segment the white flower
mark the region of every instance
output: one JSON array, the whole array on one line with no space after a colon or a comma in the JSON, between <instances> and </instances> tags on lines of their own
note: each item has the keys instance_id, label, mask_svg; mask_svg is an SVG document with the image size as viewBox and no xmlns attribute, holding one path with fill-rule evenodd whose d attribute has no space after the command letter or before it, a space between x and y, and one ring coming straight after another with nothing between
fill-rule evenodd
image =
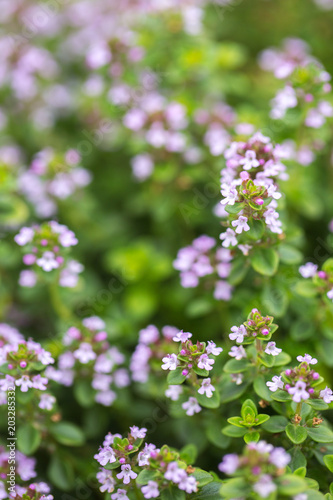
<instances>
[{"instance_id":1,"label":"white flower","mask_svg":"<svg viewBox=\"0 0 333 500\"><path fill-rule=\"evenodd\" d=\"M235 231L230 228L228 228L225 233L221 233L220 235L220 239L223 240L222 246L226 248L227 248L230 246L236 246L237 244L237 240Z\"/></svg>"},{"instance_id":2,"label":"white flower","mask_svg":"<svg viewBox=\"0 0 333 500\"><path fill-rule=\"evenodd\" d=\"M208 341L206 349L206 353L209 354L215 355L216 356L220 354L223 350L221 347L216 347L216 345L214 342L210 341Z\"/></svg>"},{"instance_id":3,"label":"white flower","mask_svg":"<svg viewBox=\"0 0 333 500\"><path fill-rule=\"evenodd\" d=\"M36 264L44 270L44 271L49 272L59 267L59 263L56 261L54 253L50 251L46 251L48 252L44 252L41 258L37 259Z\"/></svg>"},{"instance_id":4,"label":"white flower","mask_svg":"<svg viewBox=\"0 0 333 500\"><path fill-rule=\"evenodd\" d=\"M182 393L183 391L183 389L181 385L170 385L166 391L165 392L165 396L169 398L173 401L177 401Z\"/></svg>"},{"instance_id":5,"label":"white flower","mask_svg":"<svg viewBox=\"0 0 333 500\"><path fill-rule=\"evenodd\" d=\"M328 404L332 402L333 400L333 393L331 389L326 386L326 388L325 389L320 391L320 396L324 401L324 402Z\"/></svg>"},{"instance_id":6,"label":"white flower","mask_svg":"<svg viewBox=\"0 0 333 500\"><path fill-rule=\"evenodd\" d=\"M260 497L265 498L266 498L273 492L278 488L272 480L271 476L267 474L263 474L260 478L258 482L253 485L253 489Z\"/></svg>"},{"instance_id":7,"label":"white flower","mask_svg":"<svg viewBox=\"0 0 333 500\"><path fill-rule=\"evenodd\" d=\"M96 357L96 353L92 350L92 346L88 343L86 342L82 342L79 347L78 349L73 352L74 357L79 360L82 364L86 364L90 361L95 359Z\"/></svg>"},{"instance_id":8,"label":"white flower","mask_svg":"<svg viewBox=\"0 0 333 500\"><path fill-rule=\"evenodd\" d=\"M318 362L316 358L312 358L310 355L306 354L303 356L297 356L297 360L300 362L305 362L311 365L317 364L317 362Z\"/></svg>"},{"instance_id":9,"label":"white flower","mask_svg":"<svg viewBox=\"0 0 333 500\"><path fill-rule=\"evenodd\" d=\"M211 378L207 378L202 380L201 386L198 391L199 394L204 395L204 394L208 397L206 398L211 398L213 395L214 390L215 392L215 388L211 383Z\"/></svg>"},{"instance_id":10,"label":"white flower","mask_svg":"<svg viewBox=\"0 0 333 500\"><path fill-rule=\"evenodd\" d=\"M183 332L183 330L180 331L180 332L176 334L173 338L173 341L178 342L182 342L182 343L187 341L188 339L192 337L192 334L188 332Z\"/></svg>"},{"instance_id":11,"label":"white flower","mask_svg":"<svg viewBox=\"0 0 333 500\"><path fill-rule=\"evenodd\" d=\"M280 376L273 376L272 381L265 382L271 392L274 392L278 390L279 389L283 389L284 385L284 384L281 379L283 378Z\"/></svg>"},{"instance_id":12,"label":"white flower","mask_svg":"<svg viewBox=\"0 0 333 500\"><path fill-rule=\"evenodd\" d=\"M279 355L282 351L282 349L276 347L276 343L274 342L268 342L267 346L266 344L265 353L267 354L275 356Z\"/></svg>"},{"instance_id":13,"label":"white flower","mask_svg":"<svg viewBox=\"0 0 333 500\"><path fill-rule=\"evenodd\" d=\"M182 407L185 411L186 409L186 413L188 416L192 416L196 413L199 413L201 410L201 408L196 398L192 397L190 397L188 401L182 404Z\"/></svg>"},{"instance_id":14,"label":"white flower","mask_svg":"<svg viewBox=\"0 0 333 500\"><path fill-rule=\"evenodd\" d=\"M288 389L288 393L292 395L293 396L292 398L294 402L298 403L302 401L303 400L307 400L310 396L310 395L306 390L306 382L300 380L296 382L295 386Z\"/></svg>"},{"instance_id":15,"label":"white flower","mask_svg":"<svg viewBox=\"0 0 333 500\"><path fill-rule=\"evenodd\" d=\"M162 358L162 362L165 364L162 364L162 369L165 370L171 370L171 371L176 369L179 363L176 354L168 354L166 357Z\"/></svg>"},{"instance_id":16,"label":"white flower","mask_svg":"<svg viewBox=\"0 0 333 500\"><path fill-rule=\"evenodd\" d=\"M319 267L311 262L309 262L302 266L300 266L299 271L301 275L303 278L307 278L314 277L317 271L318 268Z\"/></svg>"},{"instance_id":17,"label":"white flower","mask_svg":"<svg viewBox=\"0 0 333 500\"><path fill-rule=\"evenodd\" d=\"M258 167L260 164L258 160L256 159L256 155L255 151L249 150L247 150L245 154L245 158L241 159L239 163L242 165L243 165L244 170L250 170L250 169Z\"/></svg>"},{"instance_id":18,"label":"white flower","mask_svg":"<svg viewBox=\"0 0 333 500\"><path fill-rule=\"evenodd\" d=\"M235 202L238 196L238 194L237 190L234 186L223 183L221 187L221 193L224 198L221 202L222 205L228 204L229 205L234 205Z\"/></svg>"},{"instance_id":19,"label":"white flower","mask_svg":"<svg viewBox=\"0 0 333 500\"><path fill-rule=\"evenodd\" d=\"M333 300L333 288L328 292L327 293L327 297L331 300Z\"/></svg>"},{"instance_id":20,"label":"white flower","mask_svg":"<svg viewBox=\"0 0 333 500\"><path fill-rule=\"evenodd\" d=\"M241 234L243 230L244 231L249 231L250 229L250 227L247 222L248 221L247 217L243 216L238 216L240 217L236 220L232 221L232 226L236 228L235 231L237 234Z\"/></svg>"},{"instance_id":21,"label":"white flower","mask_svg":"<svg viewBox=\"0 0 333 500\"><path fill-rule=\"evenodd\" d=\"M247 333L247 331L244 325L242 325L238 327L236 326L231 327L231 332L233 332L229 334L229 338L232 340L234 340L238 343L242 343L244 339L244 335L245 337Z\"/></svg>"},{"instance_id":22,"label":"white flower","mask_svg":"<svg viewBox=\"0 0 333 500\"><path fill-rule=\"evenodd\" d=\"M231 349L228 354L229 354L229 356L233 357L237 360L240 360L247 357L246 352L243 346L232 346Z\"/></svg>"},{"instance_id":23,"label":"white flower","mask_svg":"<svg viewBox=\"0 0 333 500\"><path fill-rule=\"evenodd\" d=\"M241 385L243 381L243 374L239 373L237 374L231 374L231 378L232 382L233 382L237 385Z\"/></svg>"}]
</instances>

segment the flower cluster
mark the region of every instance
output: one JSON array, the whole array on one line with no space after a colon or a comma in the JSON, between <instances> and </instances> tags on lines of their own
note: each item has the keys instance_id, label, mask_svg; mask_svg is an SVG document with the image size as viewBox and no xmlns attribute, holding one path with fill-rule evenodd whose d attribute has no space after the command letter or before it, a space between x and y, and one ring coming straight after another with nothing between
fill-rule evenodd
<instances>
[{"instance_id":1,"label":"flower cluster","mask_svg":"<svg viewBox=\"0 0 333 500\"><path fill-rule=\"evenodd\" d=\"M161 334L155 325L149 325L139 332L139 341L131 358L130 364L130 368L132 376L132 380L136 382L143 383L147 382L149 374L152 370L158 374L160 371L160 362L167 351L170 353L175 352L175 347L172 341L173 338L180 330L173 326L164 326L161 330Z\"/></svg>"},{"instance_id":2,"label":"flower cluster","mask_svg":"<svg viewBox=\"0 0 333 500\"><path fill-rule=\"evenodd\" d=\"M271 392L275 392L278 390L284 390L291 396L293 401L297 403L300 403L309 399L321 399L328 404L333 401L333 393L331 389L327 387L323 390L319 390L318 387L323 381L318 372L313 369L313 365L317 364L317 359L313 358L310 355L306 354L303 356L299 355L296 359L300 362L299 366L285 370L280 376L274 376L272 380L266 383Z\"/></svg>"},{"instance_id":3,"label":"flower cluster","mask_svg":"<svg viewBox=\"0 0 333 500\"><path fill-rule=\"evenodd\" d=\"M243 478L246 483L244 486L244 493L248 499L254 494L258 495L258 498L266 498L279 489L279 478L283 478L287 465L291 461L291 457L282 447L276 447L264 441L260 441L257 443L251 442L246 446L242 455L232 454L228 454L223 457L223 460L218 467L220 471L227 475L235 475ZM227 498L231 498L228 494L226 489L225 493ZM224 493L222 488L221 493Z\"/></svg>"},{"instance_id":4,"label":"flower cluster","mask_svg":"<svg viewBox=\"0 0 333 500\"><path fill-rule=\"evenodd\" d=\"M45 277L45 273L49 273L56 272L60 286L74 288L78 281L78 276L83 270L83 266L78 262L68 258L68 249L78 243L78 241L74 233L65 226L55 221L49 221L38 226L26 227L22 227L20 231L14 238L15 242L24 249L23 263L31 269L22 271L19 280L21 286L30 287L34 287L39 276ZM44 273L40 273L41 269Z\"/></svg>"},{"instance_id":5,"label":"flower cluster","mask_svg":"<svg viewBox=\"0 0 333 500\"><path fill-rule=\"evenodd\" d=\"M239 344L243 344L244 345L253 343L256 339L265 341L269 341L273 333L277 330L278 326L273 323L274 318L270 316L263 316L255 307L249 314L246 322L239 326L233 326L229 335L229 338ZM278 353L271 352L271 346L272 342L268 342L266 349L267 354L277 355Z\"/></svg>"},{"instance_id":6,"label":"flower cluster","mask_svg":"<svg viewBox=\"0 0 333 500\"><path fill-rule=\"evenodd\" d=\"M282 226L277 210L277 201L282 196L276 183L278 178L283 180L287 179L286 168L281 162L282 152L280 146L273 146L269 138L257 132L246 142L233 142L224 154L226 161L226 168L222 170L222 188L221 192L224 198L221 202L225 207L226 211L231 214L230 227L219 237L223 241L222 246L226 248L237 246L246 256L252 247L251 240L262 241L265 225L273 233L282 233ZM250 231L249 236L245 234Z\"/></svg>"},{"instance_id":7,"label":"flower cluster","mask_svg":"<svg viewBox=\"0 0 333 500\"><path fill-rule=\"evenodd\" d=\"M283 119L288 109L300 107L304 110L304 126L315 129L321 128L325 123L327 119L333 116L333 109L332 104L327 98L327 94L331 91L330 76L324 69L319 61L309 54L309 47L305 42L299 39L285 39L282 51L274 49L267 49L261 54L260 63L263 69L274 72L275 76L278 78L287 80L285 87L278 92L272 101L271 117L274 119Z\"/></svg>"},{"instance_id":8,"label":"flower cluster","mask_svg":"<svg viewBox=\"0 0 333 500\"><path fill-rule=\"evenodd\" d=\"M207 403L206 398L210 399L214 396L218 400L218 392L213 384L213 380L209 375L215 363L215 357L219 355L223 349L216 346L215 342L209 341L206 343L197 341L194 345L191 340L192 334L188 332L179 331L173 340L180 343L179 354L169 354L162 359L162 369L170 371L167 379L169 386L164 394L173 401L177 401L183 392L181 385L185 380L190 384L185 389L190 395L189 399L182 404L182 408L185 410L187 415L192 416L202 410L199 401L204 407Z\"/></svg>"},{"instance_id":9,"label":"flower cluster","mask_svg":"<svg viewBox=\"0 0 333 500\"><path fill-rule=\"evenodd\" d=\"M27 488L21 485L21 483L25 483L35 477L37 474L35 469L36 465L36 458L28 457L22 453L15 450L15 452L9 448L6 449L2 446L0 446L0 499L15 498L22 498L23 494L27 492ZM47 493L50 491L45 483L39 483L41 493ZM34 500L40 499L41 497L28 496ZM42 497L45 500L53 500L53 497ZM42 492L43 485L45 485L45 490ZM37 488L38 483L34 483ZM30 487L32 492L31 484Z\"/></svg>"},{"instance_id":10,"label":"flower cluster","mask_svg":"<svg viewBox=\"0 0 333 500\"><path fill-rule=\"evenodd\" d=\"M323 265L321 270L318 270L318 265L311 262L308 262L300 267L299 271L302 277L306 279L311 278L316 291L320 294L326 296L329 301L333 301L333 259L328 259Z\"/></svg>"},{"instance_id":11,"label":"flower cluster","mask_svg":"<svg viewBox=\"0 0 333 500\"><path fill-rule=\"evenodd\" d=\"M119 389L123 388L129 385L129 378L128 371L124 368L118 367L124 363L125 359L124 355L115 347L111 345L107 338L108 336L105 330L105 323L101 318L95 316L84 319L79 328L74 326L70 327L63 337L62 342L64 349L57 359L57 367L48 367L46 374L49 378L57 382L66 386L72 386L75 378L76 383L86 379L91 387L92 394L95 401L105 406L111 406L117 397L117 393L113 390L113 386Z\"/></svg>"},{"instance_id":12,"label":"flower cluster","mask_svg":"<svg viewBox=\"0 0 333 500\"><path fill-rule=\"evenodd\" d=\"M179 453L166 446L159 449L153 444L145 442L143 446L143 441L146 435L147 429L132 426L126 438L118 434L106 434L103 444L95 458L102 467L96 478L101 483L100 490L109 493L116 492L111 495L111 500L128 500L127 492L140 487L144 498L159 498L162 491L172 485L189 494L198 490L196 478L187 471L186 463L179 461Z\"/></svg>"},{"instance_id":13,"label":"flower cluster","mask_svg":"<svg viewBox=\"0 0 333 500\"><path fill-rule=\"evenodd\" d=\"M36 154L27 170L22 172L19 176L18 181L19 190L35 208L36 214L40 217L52 217L57 211L57 201L66 199L70 197L79 189L89 184L91 180L91 175L89 171L80 166L81 157L78 151L72 149L67 151L61 155L56 153L51 148L47 148Z\"/></svg>"},{"instance_id":14,"label":"flower cluster","mask_svg":"<svg viewBox=\"0 0 333 500\"><path fill-rule=\"evenodd\" d=\"M214 284L214 297L218 300L230 301L233 288L226 280L230 274L233 256L230 250L225 248L216 248L216 240L206 235L202 235L193 241L191 245L180 249L176 259L173 263L174 268L180 271L181 285L185 288L193 288L198 286L200 278L211 276Z\"/></svg>"},{"instance_id":15,"label":"flower cluster","mask_svg":"<svg viewBox=\"0 0 333 500\"><path fill-rule=\"evenodd\" d=\"M47 391L48 379L45 375L46 367L55 362L50 353L46 351L40 344L32 340L19 340L13 344L6 343L0 348L1 372L5 373L5 377L0 380L1 400L1 404L6 404L6 390L14 390L15 386L19 388L21 392L25 393L33 389L38 397L38 407L44 410L51 410L55 402L55 397L48 393L42 393L39 391Z\"/></svg>"}]
</instances>

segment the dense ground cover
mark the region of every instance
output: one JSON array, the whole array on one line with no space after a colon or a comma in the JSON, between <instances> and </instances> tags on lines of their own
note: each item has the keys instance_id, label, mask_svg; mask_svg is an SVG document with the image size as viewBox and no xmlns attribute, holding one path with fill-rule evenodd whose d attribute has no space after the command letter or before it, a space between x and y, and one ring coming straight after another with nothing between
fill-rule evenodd
<instances>
[{"instance_id":1,"label":"dense ground cover","mask_svg":"<svg viewBox=\"0 0 333 500\"><path fill-rule=\"evenodd\" d=\"M331 34L333 7L332 0L194 0L164 1L50 0L38 2L0 0L1 37L0 174L0 409L1 415L0 498L47 499L238 499L276 499L313 500L333 497L332 367L333 363L333 269L332 140L333 106L331 79L333 64Z\"/></svg>"}]
</instances>

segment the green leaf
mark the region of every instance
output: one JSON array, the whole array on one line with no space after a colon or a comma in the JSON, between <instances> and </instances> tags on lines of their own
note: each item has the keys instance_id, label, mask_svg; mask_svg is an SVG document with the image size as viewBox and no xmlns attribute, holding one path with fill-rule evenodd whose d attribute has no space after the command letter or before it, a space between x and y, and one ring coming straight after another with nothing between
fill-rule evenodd
<instances>
[{"instance_id":1,"label":"green leaf","mask_svg":"<svg viewBox=\"0 0 333 500\"><path fill-rule=\"evenodd\" d=\"M281 352L279 355L274 357L274 365L272 366L283 366L290 363L291 359L291 356L288 354L284 352Z\"/></svg>"},{"instance_id":2,"label":"green leaf","mask_svg":"<svg viewBox=\"0 0 333 500\"><path fill-rule=\"evenodd\" d=\"M251 490L250 486L247 483L245 479L241 478L234 478L226 481L222 486L220 490L220 494L224 497L229 499L234 498L238 498L247 497Z\"/></svg>"},{"instance_id":3,"label":"green leaf","mask_svg":"<svg viewBox=\"0 0 333 500\"><path fill-rule=\"evenodd\" d=\"M249 227L250 225L250 230L246 232L246 235L251 239L257 241L261 239L263 235L265 230L265 226L264 222L260 220L250 219L248 222Z\"/></svg>"},{"instance_id":4,"label":"green leaf","mask_svg":"<svg viewBox=\"0 0 333 500\"><path fill-rule=\"evenodd\" d=\"M221 393L220 399L221 403L226 403L237 399L246 391L250 384L250 382L248 381L238 385L229 378L231 376L227 375L223 377L221 382L219 385L220 395Z\"/></svg>"},{"instance_id":5,"label":"green leaf","mask_svg":"<svg viewBox=\"0 0 333 500\"><path fill-rule=\"evenodd\" d=\"M71 462L64 457L61 457L57 455L52 455L50 463L48 469L48 476L52 484L62 490L67 491L72 489L75 483L75 478L73 468Z\"/></svg>"},{"instance_id":6,"label":"green leaf","mask_svg":"<svg viewBox=\"0 0 333 500\"><path fill-rule=\"evenodd\" d=\"M233 374L240 373L245 371L252 366L251 365L246 359L237 360L233 359L227 361L223 368L224 372Z\"/></svg>"},{"instance_id":7,"label":"green leaf","mask_svg":"<svg viewBox=\"0 0 333 500\"><path fill-rule=\"evenodd\" d=\"M276 401L282 402L289 401L291 400L291 396L285 391L281 390L277 390L279 391L273 392L271 393L271 397Z\"/></svg>"},{"instance_id":8,"label":"green leaf","mask_svg":"<svg viewBox=\"0 0 333 500\"><path fill-rule=\"evenodd\" d=\"M216 389L213 393L213 397L209 398L205 395L204 395L197 393L196 396L197 399L199 404L200 405L206 408L214 409L219 407L220 405L220 398L219 391Z\"/></svg>"},{"instance_id":9,"label":"green leaf","mask_svg":"<svg viewBox=\"0 0 333 500\"><path fill-rule=\"evenodd\" d=\"M315 441L321 443L329 443L333 442L333 432L328 428L323 425L321 425L318 427L308 428L308 435Z\"/></svg>"},{"instance_id":10,"label":"green leaf","mask_svg":"<svg viewBox=\"0 0 333 500\"><path fill-rule=\"evenodd\" d=\"M271 276L275 274L277 270L279 261L279 257L276 251L270 248L257 248L250 258L253 269L262 275Z\"/></svg>"},{"instance_id":11,"label":"green leaf","mask_svg":"<svg viewBox=\"0 0 333 500\"><path fill-rule=\"evenodd\" d=\"M271 392L268 388L266 384L266 380L264 376L262 375L258 375L255 379L253 385L254 390L258 396L264 400L269 402L272 401Z\"/></svg>"},{"instance_id":12,"label":"green leaf","mask_svg":"<svg viewBox=\"0 0 333 500\"><path fill-rule=\"evenodd\" d=\"M228 423L237 427L244 428L244 421L242 417L237 417L237 416L235 417L231 417L227 419Z\"/></svg>"},{"instance_id":13,"label":"green leaf","mask_svg":"<svg viewBox=\"0 0 333 500\"><path fill-rule=\"evenodd\" d=\"M269 311L271 315L278 318L284 315L288 306L289 300L287 290L283 287L278 285L274 286L272 284L268 284L263 288L262 295L262 303L265 309Z\"/></svg>"},{"instance_id":14,"label":"green leaf","mask_svg":"<svg viewBox=\"0 0 333 500\"><path fill-rule=\"evenodd\" d=\"M261 425L266 422L270 419L270 416L265 414L260 414L256 417L254 425L256 426Z\"/></svg>"},{"instance_id":15,"label":"green leaf","mask_svg":"<svg viewBox=\"0 0 333 500\"><path fill-rule=\"evenodd\" d=\"M301 477L305 477L306 475L306 467L300 467L296 469L293 473L298 476Z\"/></svg>"},{"instance_id":16,"label":"green leaf","mask_svg":"<svg viewBox=\"0 0 333 500\"><path fill-rule=\"evenodd\" d=\"M278 251L281 261L284 263L292 265L293 264L299 264L303 261L303 256L301 252L296 248L290 245L286 244L281 244Z\"/></svg>"},{"instance_id":17,"label":"green leaf","mask_svg":"<svg viewBox=\"0 0 333 500\"><path fill-rule=\"evenodd\" d=\"M307 485L306 481L302 478L291 474L286 474L276 480L278 486L278 490L281 495L292 496L305 491L307 489Z\"/></svg>"},{"instance_id":18,"label":"green leaf","mask_svg":"<svg viewBox=\"0 0 333 500\"><path fill-rule=\"evenodd\" d=\"M272 416L269 420L262 425L262 428L266 431L272 433L279 433L283 432L288 424L288 419L283 416Z\"/></svg>"},{"instance_id":19,"label":"green leaf","mask_svg":"<svg viewBox=\"0 0 333 500\"><path fill-rule=\"evenodd\" d=\"M71 446L80 446L84 444L85 438L83 433L80 428L73 424L69 422L59 422L51 424L49 429L51 433L58 442L64 445Z\"/></svg>"},{"instance_id":20,"label":"green leaf","mask_svg":"<svg viewBox=\"0 0 333 500\"><path fill-rule=\"evenodd\" d=\"M186 500L186 496L185 492L181 490L174 486L174 487L169 488L161 491L160 499L163 500Z\"/></svg>"},{"instance_id":21,"label":"green leaf","mask_svg":"<svg viewBox=\"0 0 333 500\"><path fill-rule=\"evenodd\" d=\"M245 421L247 416L253 417L253 418L258 414L256 406L252 400L250 399L246 399L242 405L241 410L241 415Z\"/></svg>"},{"instance_id":22,"label":"green leaf","mask_svg":"<svg viewBox=\"0 0 333 500\"><path fill-rule=\"evenodd\" d=\"M176 368L176 370L170 371L168 374L167 379L167 383L170 385L179 385L183 383L185 381L186 377L186 376L182 374L183 369L181 368Z\"/></svg>"},{"instance_id":23,"label":"green leaf","mask_svg":"<svg viewBox=\"0 0 333 500\"><path fill-rule=\"evenodd\" d=\"M233 425L227 425L222 429L222 433L227 436L232 437L242 437L246 434L247 430L246 428L240 428Z\"/></svg>"},{"instance_id":24,"label":"green leaf","mask_svg":"<svg viewBox=\"0 0 333 500\"><path fill-rule=\"evenodd\" d=\"M208 377L209 373L207 370L199 368L196 365L195 367L194 365L193 370L197 375L204 377Z\"/></svg>"},{"instance_id":25,"label":"green leaf","mask_svg":"<svg viewBox=\"0 0 333 500\"><path fill-rule=\"evenodd\" d=\"M286 428L285 430L288 437L294 444L299 444L303 442L307 437L307 431L304 427L295 425L289 423Z\"/></svg>"},{"instance_id":26,"label":"green leaf","mask_svg":"<svg viewBox=\"0 0 333 500\"><path fill-rule=\"evenodd\" d=\"M137 484L142 485L147 485L150 480L154 480L158 474L158 472L156 471L144 469L138 475L136 479Z\"/></svg>"},{"instance_id":27,"label":"green leaf","mask_svg":"<svg viewBox=\"0 0 333 500\"><path fill-rule=\"evenodd\" d=\"M312 281L303 279L298 281L293 288L296 293L301 296L310 298L314 297L318 294L318 290L316 286L314 285Z\"/></svg>"},{"instance_id":28,"label":"green leaf","mask_svg":"<svg viewBox=\"0 0 333 500\"><path fill-rule=\"evenodd\" d=\"M180 450L180 460L184 461L187 465L193 464L196 460L198 454L198 450L196 446L193 444L189 444L185 446Z\"/></svg>"},{"instance_id":29,"label":"green leaf","mask_svg":"<svg viewBox=\"0 0 333 500\"><path fill-rule=\"evenodd\" d=\"M245 260L243 255L242 257L235 258L232 262L231 270L229 275L228 277L228 281L231 285L235 286L242 282L244 279L249 269L249 265L248 265Z\"/></svg>"},{"instance_id":30,"label":"green leaf","mask_svg":"<svg viewBox=\"0 0 333 500\"><path fill-rule=\"evenodd\" d=\"M244 440L247 444L251 442L258 442L260 438L260 436L259 432L258 432L251 431L244 435Z\"/></svg>"},{"instance_id":31,"label":"green leaf","mask_svg":"<svg viewBox=\"0 0 333 500\"><path fill-rule=\"evenodd\" d=\"M304 402L314 409L319 411L323 410L327 410L329 407L327 403L320 399L309 399Z\"/></svg>"},{"instance_id":32,"label":"green leaf","mask_svg":"<svg viewBox=\"0 0 333 500\"><path fill-rule=\"evenodd\" d=\"M206 485L212 482L213 480L213 475L199 468L195 468L195 471L190 475L193 475L198 483L198 487L201 487Z\"/></svg>"},{"instance_id":33,"label":"green leaf","mask_svg":"<svg viewBox=\"0 0 333 500\"><path fill-rule=\"evenodd\" d=\"M325 455L323 458L325 464L330 471L333 472L333 455Z\"/></svg>"},{"instance_id":34,"label":"green leaf","mask_svg":"<svg viewBox=\"0 0 333 500\"><path fill-rule=\"evenodd\" d=\"M198 493L193 496L191 493L191 498L194 500L217 500L222 497L220 497L219 493L221 486L221 482L214 481L202 487Z\"/></svg>"},{"instance_id":35,"label":"green leaf","mask_svg":"<svg viewBox=\"0 0 333 500\"><path fill-rule=\"evenodd\" d=\"M95 403L95 396L96 392L92 387L90 382L85 379L79 379L75 381L74 388L74 395L78 403L85 408L92 407Z\"/></svg>"},{"instance_id":36,"label":"green leaf","mask_svg":"<svg viewBox=\"0 0 333 500\"><path fill-rule=\"evenodd\" d=\"M28 423L18 428L17 433L17 445L19 450L26 455L30 455L34 453L38 448L41 442L41 433L34 427L29 423Z\"/></svg>"},{"instance_id":37,"label":"green leaf","mask_svg":"<svg viewBox=\"0 0 333 500\"><path fill-rule=\"evenodd\" d=\"M227 205L224 207L226 211L230 214L237 214L241 211L244 206L244 203L242 202L237 202L233 205Z\"/></svg>"}]
</instances>

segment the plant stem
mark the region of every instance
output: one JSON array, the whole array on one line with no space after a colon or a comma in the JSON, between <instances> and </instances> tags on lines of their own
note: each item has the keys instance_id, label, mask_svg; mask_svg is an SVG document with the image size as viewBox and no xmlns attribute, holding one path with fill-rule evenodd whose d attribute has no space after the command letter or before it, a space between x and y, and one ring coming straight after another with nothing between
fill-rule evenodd
<instances>
[{"instance_id":1,"label":"plant stem","mask_svg":"<svg viewBox=\"0 0 333 500\"><path fill-rule=\"evenodd\" d=\"M61 299L59 292L59 289L57 283L52 283L49 287L50 296L52 305L55 311L59 316L62 319L67 321L72 317L72 313L70 309L65 305Z\"/></svg>"},{"instance_id":2,"label":"plant stem","mask_svg":"<svg viewBox=\"0 0 333 500\"><path fill-rule=\"evenodd\" d=\"M302 402L299 402L298 404L297 402L296 411L295 413L300 416L301 414L302 406Z\"/></svg>"}]
</instances>

